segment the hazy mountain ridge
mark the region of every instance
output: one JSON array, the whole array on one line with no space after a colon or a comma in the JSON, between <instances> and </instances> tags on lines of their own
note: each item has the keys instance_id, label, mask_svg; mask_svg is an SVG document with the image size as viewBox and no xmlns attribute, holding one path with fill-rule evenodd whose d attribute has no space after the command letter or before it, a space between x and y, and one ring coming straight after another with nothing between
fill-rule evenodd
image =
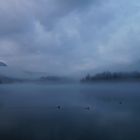
<instances>
[{"instance_id":1,"label":"hazy mountain ridge","mask_svg":"<svg viewBox=\"0 0 140 140\"><path fill-rule=\"evenodd\" d=\"M0 66L5 67L7 66L7 64L1 61L0 62Z\"/></svg>"},{"instance_id":2,"label":"hazy mountain ridge","mask_svg":"<svg viewBox=\"0 0 140 140\"><path fill-rule=\"evenodd\" d=\"M74 76L69 77L65 76L50 75L44 72L45 73L37 72L32 72L24 71L20 69L19 69L9 66L6 64L2 62L0 62L0 84L9 83L26 83L30 82L39 83L69 83L78 81L76 80L75 80ZM88 75L81 79L82 82L88 82L105 81L140 81L140 72L136 71L132 72L108 72L98 73L94 75Z\"/></svg>"},{"instance_id":3,"label":"hazy mountain ridge","mask_svg":"<svg viewBox=\"0 0 140 140\"><path fill-rule=\"evenodd\" d=\"M1 62L0 65L1 63L0 72L0 84L11 83L16 83L14 82L23 83L33 82L40 83L66 83L74 81L72 80L74 79L63 76L53 76L55 75L50 76L50 75L44 72L45 73L41 72L36 72L26 71L21 69L15 68L11 66L6 65L6 64Z\"/></svg>"}]
</instances>

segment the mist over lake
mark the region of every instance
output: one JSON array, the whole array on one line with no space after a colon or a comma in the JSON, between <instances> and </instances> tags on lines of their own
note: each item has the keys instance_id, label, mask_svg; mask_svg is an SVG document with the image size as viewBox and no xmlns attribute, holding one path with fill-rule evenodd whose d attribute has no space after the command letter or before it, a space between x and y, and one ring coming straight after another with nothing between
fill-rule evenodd
<instances>
[{"instance_id":1,"label":"mist over lake","mask_svg":"<svg viewBox=\"0 0 140 140\"><path fill-rule=\"evenodd\" d=\"M140 126L140 88L139 83L135 83L125 82L121 83L105 83L83 84L79 83L75 84L10 84L0 85L0 140L10 140L8 139L20 140L26 139L27 140L92 140L101 140L105 139L110 140L125 140L123 139L132 140L136 140L140 139L140 132L139 134Z\"/></svg>"},{"instance_id":2,"label":"mist over lake","mask_svg":"<svg viewBox=\"0 0 140 140\"><path fill-rule=\"evenodd\" d=\"M0 140L140 140L140 0L0 0Z\"/></svg>"}]
</instances>

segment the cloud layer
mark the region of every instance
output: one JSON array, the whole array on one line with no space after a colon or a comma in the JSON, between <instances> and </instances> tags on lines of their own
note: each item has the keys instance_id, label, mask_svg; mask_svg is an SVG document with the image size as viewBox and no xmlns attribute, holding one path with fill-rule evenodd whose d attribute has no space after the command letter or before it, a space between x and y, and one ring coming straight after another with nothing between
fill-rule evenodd
<instances>
[{"instance_id":1,"label":"cloud layer","mask_svg":"<svg viewBox=\"0 0 140 140\"><path fill-rule=\"evenodd\" d=\"M140 4L139 0L129 1L131 0L85 0L39 0L0 0L0 59L7 62L10 65L23 68L24 70L35 71L39 71L58 74L64 74L79 73L85 71L91 71L112 69L112 71L116 66L116 70L139 70L140 55L139 57L140 45L139 47L140 41L139 39L140 35Z\"/></svg>"}]
</instances>

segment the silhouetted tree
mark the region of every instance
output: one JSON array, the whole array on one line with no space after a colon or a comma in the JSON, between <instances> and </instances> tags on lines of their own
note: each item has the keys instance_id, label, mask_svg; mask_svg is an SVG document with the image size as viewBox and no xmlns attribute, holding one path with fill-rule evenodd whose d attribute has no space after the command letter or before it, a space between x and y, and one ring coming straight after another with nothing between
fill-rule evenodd
<instances>
[{"instance_id":1,"label":"silhouetted tree","mask_svg":"<svg viewBox=\"0 0 140 140\"><path fill-rule=\"evenodd\" d=\"M104 81L111 80L140 80L140 72L134 71L136 72L129 72L131 73L123 72L124 73L120 72L113 72L115 73L107 72L99 73L93 76L91 76L88 74L85 78L84 77L82 81L92 82L93 81L97 81L106 80Z\"/></svg>"}]
</instances>

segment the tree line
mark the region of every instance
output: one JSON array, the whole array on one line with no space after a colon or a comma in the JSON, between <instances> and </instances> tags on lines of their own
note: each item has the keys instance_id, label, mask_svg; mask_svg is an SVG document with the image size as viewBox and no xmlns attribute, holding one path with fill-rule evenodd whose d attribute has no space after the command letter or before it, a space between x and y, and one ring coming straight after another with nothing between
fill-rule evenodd
<instances>
[{"instance_id":1,"label":"tree line","mask_svg":"<svg viewBox=\"0 0 140 140\"><path fill-rule=\"evenodd\" d=\"M134 71L136 72L108 72L98 73L94 75L86 74L88 75L84 77L81 81L84 82L100 81L109 81L113 80L111 81L122 80L140 80L140 72Z\"/></svg>"}]
</instances>

